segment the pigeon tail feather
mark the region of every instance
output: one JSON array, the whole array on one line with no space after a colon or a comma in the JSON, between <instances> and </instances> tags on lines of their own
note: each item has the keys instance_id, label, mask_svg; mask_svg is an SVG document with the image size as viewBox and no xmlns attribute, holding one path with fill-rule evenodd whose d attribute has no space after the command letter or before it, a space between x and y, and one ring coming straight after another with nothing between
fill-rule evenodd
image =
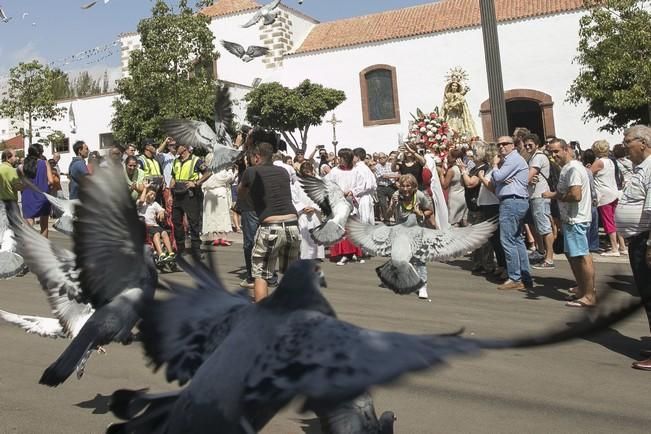
<instances>
[{"instance_id":1,"label":"pigeon tail feather","mask_svg":"<svg viewBox=\"0 0 651 434\"><path fill-rule=\"evenodd\" d=\"M145 394L146 390L130 390L122 389L113 393L110 401L109 410L118 418L129 422L115 424L111 425L106 432L111 434L124 433L143 433L160 432L167 422L169 414L182 390L167 393L155 394ZM144 411L140 416L135 416Z\"/></svg>"},{"instance_id":2,"label":"pigeon tail feather","mask_svg":"<svg viewBox=\"0 0 651 434\"><path fill-rule=\"evenodd\" d=\"M311 235L315 242L319 244L326 245L330 245L342 239L345 233L345 229L331 219L321 225L311 230Z\"/></svg>"},{"instance_id":3,"label":"pigeon tail feather","mask_svg":"<svg viewBox=\"0 0 651 434\"><path fill-rule=\"evenodd\" d=\"M75 370L78 365L83 359L87 351L94 346L96 337L99 333L98 325L89 321L84 326L78 335L74 338L70 344L54 363L51 364L44 372L38 383L52 387L55 387L63 383Z\"/></svg>"},{"instance_id":4,"label":"pigeon tail feather","mask_svg":"<svg viewBox=\"0 0 651 434\"><path fill-rule=\"evenodd\" d=\"M0 251L0 279L7 279L15 277L19 275L24 269L24 262L23 258L19 255L13 252L4 251Z\"/></svg>"},{"instance_id":5,"label":"pigeon tail feather","mask_svg":"<svg viewBox=\"0 0 651 434\"><path fill-rule=\"evenodd\" d=\"M409 294L417 290L425 284L416 271L413 265L407 262L403 262L395 263L390 260L384 264L376 268L376 272L381 281L390 289L394 292L401 295Z\"/></svg>"}]
</instances>

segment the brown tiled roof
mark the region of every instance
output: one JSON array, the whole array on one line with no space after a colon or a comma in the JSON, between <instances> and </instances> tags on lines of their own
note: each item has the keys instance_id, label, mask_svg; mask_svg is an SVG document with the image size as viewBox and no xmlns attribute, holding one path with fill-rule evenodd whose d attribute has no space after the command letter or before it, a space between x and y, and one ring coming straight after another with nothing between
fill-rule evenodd
<instances>
[{"instance_id":1,"label":"brown tiled roof","mask_svg":"<svg viewBox=\"0 0 651 434\"><path fill-rule=\"evenodd\" d=\"M24 148L24 139L22 135L19 135L12 138L5 141L5 142L7 149L10 149L19 150Z\"/></svg>"},{"instance_id":2,"label":"brown tiled roof","mask_svg":"<svg viewBox=\"0 0 651 434\"><path fill-rule=\"evenodd\" d=\"M217 0L214 4L201 10L201 13L210 17L218 17L258 9L262 6L254 0Z\"/></svg>"},{"instance_id":3,"label":"brown tiled roof","mask_svg":"<svg viewBox=\"0 0 651 434\"><path fill-rule=\"evenodd\" d=\"M480 22L479 0L442 0L442 1L364 16L322 23L315 26L302 44L294 53L303 53L415 36L478 26ZM497 21L507 21L577 10L583 7L584 0L495 0Z\"/></svg>"}]
</instances>

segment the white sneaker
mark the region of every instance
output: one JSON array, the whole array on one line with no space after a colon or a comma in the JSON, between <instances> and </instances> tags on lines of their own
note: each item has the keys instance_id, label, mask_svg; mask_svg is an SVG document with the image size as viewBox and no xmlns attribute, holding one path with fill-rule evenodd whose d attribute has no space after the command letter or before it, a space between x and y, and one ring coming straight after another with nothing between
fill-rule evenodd
<instances>
[{"instance_id":1,"label":"white sneaker","mask_svg":"<svg viewBox=\"0 0 651 434\"><path fill-rule=\"evenodd\" d=\"M418 297L421 299L429 299L426 286L422 286L418 291Z\"/></svg>"},{"instance_id":2,"label":"white sneaker","mask_svg":"<svg viewBox=\"0 0 651 434\"><path fill-rule=\"evenodd\" d=\"M348 261L348 258L344 256L336 263L337 266L341 266L345 265Z\"/></svg>"}]
</instances>

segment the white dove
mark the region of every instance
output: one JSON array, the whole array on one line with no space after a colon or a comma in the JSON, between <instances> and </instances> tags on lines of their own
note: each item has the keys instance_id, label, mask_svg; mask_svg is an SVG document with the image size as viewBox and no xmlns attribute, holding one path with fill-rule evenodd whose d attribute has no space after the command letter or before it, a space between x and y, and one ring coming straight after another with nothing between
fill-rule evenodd
<instances>
[{"instance_id":1,"label":"white dove","mask_svg":"<svg viewBox=\"0 0 651 434\"><path fill-rule=\"evenodd\" d=\"M325 245L330 245L340 240L345 234L345 225L353 209L352 204L344 197L344 193L338 185L331 181L317 178L312 176L299 177L299 181L308 197L320 207L326 219L321 225L311 230L312 237L317 243Z\"/></svg>"},{"instance_id":2,"label":"white dove","mask_svg":"<svg viewBox=\"0 0 651 434\"><path fill-rule=\"evenodd\" d=\"M352 242L360 246L373 255L392 258L376 269L379 278L387 287L399 294L409 294L424 284L410 261L414 258L424 262L449 259L468 251L473 250L483 245L497 228L497 224L493 219L478 224L460 228L453 227L445 230L437 230L425 228L418 225L416 215L412 213L404 223L392 226L363 224L356 220L350 218L346 227L348 236Z\"/></svg>"},{"instance_id":3,"label":"white dove","mask_svg":"<svg viewBox=\"0 0 651 434\"><path fill-rule=\"evenodd\" d=\"M249 21L245 23L242 27L247 28L252 26L258 22L262 19L264 19L264 25L269 25L274 23L277 16L281 11L277 9L282 0L275 0L260 8Z\"/></svg>"}]
</instances>

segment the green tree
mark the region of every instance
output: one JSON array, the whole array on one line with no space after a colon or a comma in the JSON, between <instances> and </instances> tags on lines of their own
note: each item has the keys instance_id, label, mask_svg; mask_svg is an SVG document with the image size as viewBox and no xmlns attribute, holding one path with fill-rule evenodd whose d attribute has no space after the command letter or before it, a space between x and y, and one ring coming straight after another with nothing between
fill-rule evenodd
<instances>
[{"instance_id":1,"label":"green tree","mask_svg":"<svg viewBox=\"0 0 651 434\"><path fill-rule=\"evenodd\" d=\"M208 27L209 17L194 13L187 5L187 0L179 0L179 11L176 15L163 0L157 0L152 10L152 16L139 22L138 28L143 49L132 52L129 63L129 76L118 81L116 90L122 96L114 102L115 114L112 120L114 135L118 141L140 143L145 138L162 138L163 133L160 129L161 120L168 118L184 118L211 122L217 84L212 75L212 68L197 67L197 65L212 65L216 56L212 32Z\"/></svg>"},{"instance_id":2,"label":"green tree","mask_svg":"<svg viewBox=\"0 0 651 434\"><path fill-rule=\"evenodd\" d=\"M51 71L50 79L52 83L52 86L55 100L67 99L74 96L74 92L72 88L68 74L59 69L55 69Z\"/></svg>"},{"instance_id":3,"label":"green tree","mask_svg":"<svg viewBox=\"0 0 651 434\"><path fill-rule=\"evenodd\" d=\"M35 60L28 63L20 63L15 67L11 68L6 95L0 103L0 114L12 119L12 125L17 118L28 123L27 131L28 141L32 145L33 131L32 125L34 121L60 118L64 113L64 108L57 108L53 86L52 71L47 67Z\"/></svg>"},{"instance_id":4,"label":"green tree","mask_svg":"<svg viewBox=\"0 0 651 434\"><path fill-rule=\"evenodd\" d=\"M247 104L247 117L250 122L263 127L280 131L288 145L295 151L306 151L308 131L311 126L321 125L325 114L338 106L347 99L343 91L330 88L305 80L292 90L276 82L262 84L248 93L245 97ZM294 134L297 129L299 138Z\"/></svg>"},{"instance_id":5,"label":"green tree","mask_svg":"<svg viewBox=\"0 0 651 434\"><path fill-rule=\"evenodd\" d=\"M574 104L584 101L588 103L588 111L583 115L584 120L594 119L605 123L599 128L611 132L623 129L633 123L651 123L651 2L634 0L584 0L588 12L580 21L578 55L575 59L581 67L581 71L572 84L568 93L568 100Z\"/></svg>"}]
</instances>

